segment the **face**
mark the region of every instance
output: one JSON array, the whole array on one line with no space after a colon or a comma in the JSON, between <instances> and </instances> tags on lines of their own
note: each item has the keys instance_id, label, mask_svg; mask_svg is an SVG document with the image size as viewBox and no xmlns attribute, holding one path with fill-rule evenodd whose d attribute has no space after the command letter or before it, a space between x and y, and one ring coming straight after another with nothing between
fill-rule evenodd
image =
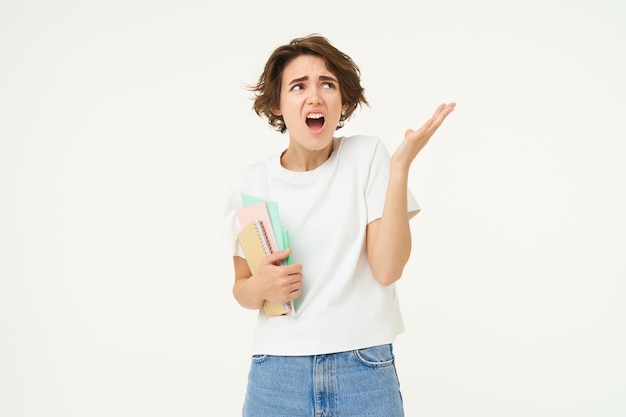
<instances>
[{"instance_id":1,"label":"face","mask_svg":"<svg viewBox=\"0 0 626 417\"><path fill-rule=\"evenodd\" d=\"M295 58L290 62L283 69L279 108L273 111L277 116L282 116L290 136L290 145L299 146L305 149L315 151L323 149L330 144L341 116L341 112L348 106L342 106L342 99L338 81L335 75L328 70L322 58L309 55L303 55Z\"/></svg>"}]
</instances>

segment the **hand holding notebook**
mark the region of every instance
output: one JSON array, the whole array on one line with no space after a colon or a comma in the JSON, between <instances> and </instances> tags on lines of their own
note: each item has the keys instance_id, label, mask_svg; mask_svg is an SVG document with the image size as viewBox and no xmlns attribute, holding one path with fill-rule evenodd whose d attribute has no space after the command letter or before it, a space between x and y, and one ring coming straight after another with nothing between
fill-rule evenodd
<instances>
[{"instance_id":1,"label":"hand holding notebook","mask_svg":"<svg viewBox=\"0 0 626 417\"><path fill-rule=\"evenodd\" d=\"M238 240L244 252L249 267L252 273L255 274L266 256L279 250L288 249L288 238L287 231L283 231L280 224L276 204L256 199L247 195L243 202L249 204L237 209L237 217L242 228L238 236ZM295 307L292 301L282 304L265 300L264 305L265 314L269 317L295 314ZM289 256L283 263L289 264Z\"/></svg>"}]
</instances>

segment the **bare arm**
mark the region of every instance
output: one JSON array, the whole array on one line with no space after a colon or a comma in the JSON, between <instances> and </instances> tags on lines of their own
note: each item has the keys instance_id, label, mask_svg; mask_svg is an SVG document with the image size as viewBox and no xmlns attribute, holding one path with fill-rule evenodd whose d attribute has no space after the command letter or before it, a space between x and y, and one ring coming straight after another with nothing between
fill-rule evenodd
<instances>
[{"instance_id":1,"label":"bare arm","mask_svg":"<svg viewBox=\"0 0 626 417\"><path fill-rule=\"evenodd\" d=\"M391 157L389 182L381 218L370 223L367 228L367 249L369 260L375 277L382 285L389 285L399 280L411 253L411 237L407 207L407 193L409 169L413 161L445 119L454 109L455 103L440 105L430 119L418 130L407 130L403 141Z\"/></svg>"},{"instance_id":2,"label":"bare arm","mask_svg":"<svg viewBox=\"0 0 626 417\"><path fill-rule=\"evenodd\" d=\"M238 303L242 306L249 309L261 309L265 299L281 304L299 296L302 285L302 268L301 264L277 265L290 254L289 250L274 253L266 257L262 265L254 276L251 272L245 259L237 256L233 257L235 276L235 282L233 288L233 294Z\"/></svg>"}]
</instances>

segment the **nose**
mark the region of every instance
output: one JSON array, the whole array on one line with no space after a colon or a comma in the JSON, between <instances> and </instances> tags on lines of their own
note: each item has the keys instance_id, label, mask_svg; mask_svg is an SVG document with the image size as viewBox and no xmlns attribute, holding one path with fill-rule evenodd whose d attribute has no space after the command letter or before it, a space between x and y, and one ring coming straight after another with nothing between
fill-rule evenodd
<instances>
[{"instance_id":1,"label":"nose","mask_svg":"<svg viewBox=\"0 0 626 417\"><path fill-rule=\"evenodd\" d=\"M310 93L307 98L307 104L313 105L317 104L321 104L323 100L322 99L320 94L318 90L314 88L309 90Z\"/></svg>"}]
</instances>

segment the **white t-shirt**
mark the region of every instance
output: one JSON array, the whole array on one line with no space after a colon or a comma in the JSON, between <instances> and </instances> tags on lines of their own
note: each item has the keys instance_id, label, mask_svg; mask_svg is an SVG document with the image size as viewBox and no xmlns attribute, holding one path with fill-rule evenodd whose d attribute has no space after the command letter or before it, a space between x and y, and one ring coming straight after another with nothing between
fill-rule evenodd
<instances>
[{"instance_id":1,"label":"white t-shirt","mask_svg":"<svg viewBox=\"0 0 626 417\"><path fill-rule=\"evenodd\" d=\"M283 229L288 231L292 250L291 261L303 265L303 286L296 315L267 318L262 309L259 313L253 349L253 354L291 355L310 355L346 351L393 342L395 336L404 330L395 285L383 286L373 277L367 257L365 241L367 224L381 217L389 179L389 154L383 143L376 138L367 136L353 136L335 139L334 150L326 162L314 170L305 172L290 171L281 166L279 154L244 169L231 179L229 200L226 213L225 236L228 252L234 255L245 257L235 238L241 228L236 219L235 209L242 205L241 195L246 194L263 199L277 202ZM420 210L411 192L407 190L410 218Z\"/></svg>"}]
</instances>

